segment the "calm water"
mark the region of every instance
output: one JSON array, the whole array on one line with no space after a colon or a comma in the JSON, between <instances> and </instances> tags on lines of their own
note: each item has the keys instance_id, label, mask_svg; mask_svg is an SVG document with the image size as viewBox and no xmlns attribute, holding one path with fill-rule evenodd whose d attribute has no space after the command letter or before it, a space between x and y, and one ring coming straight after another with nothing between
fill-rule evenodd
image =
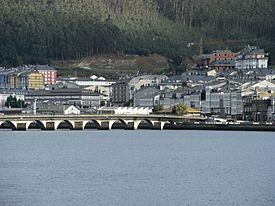
<instances>
[{"instance_id":1,"label":"calm water","mask_svg":"<svg viewBox=\"0 0 275 206\"><path fill-rule=\"evenodd\" d=\"M142 206L146 205L213 206L233 205L248 206L275 206L275 133L247 132L182 131L87 131L81 132L67 131L45 132L36 131L24 132L18 132L0 131L0 206L27 206L108 205L138 205Z\"/></svg>"}]
</instances>

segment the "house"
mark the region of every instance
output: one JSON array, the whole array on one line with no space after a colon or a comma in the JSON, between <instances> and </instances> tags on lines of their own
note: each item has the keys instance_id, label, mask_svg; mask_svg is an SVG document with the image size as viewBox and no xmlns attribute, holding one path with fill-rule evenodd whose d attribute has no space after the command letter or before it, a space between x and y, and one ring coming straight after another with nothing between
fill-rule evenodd
<instances>
[{"instance_id":1,"label":"house","mask_svg":"<svg viewBox=\"0 0 275 206\"><path fill-rule=\"evenodd\" d=\"M261 69L268 68L268 55L269 54L265 53L264 49L260 49L254 46L249 46L249 45L246 47L241 51L237 53L236 60L236 68L240 70L243 69L256 69L263 68Z\"/></svg>"},{"instance_id":2,"label":"house","mask_svg":"<svg viewBox=\"0 0 275 206\"><path fill-rule=\"evenodd\" d=\"M223 71L230 68L234 68L235 67L235 63L236 55L235 53L229 50L216 50L209 54L205 54L198 56L195 58L195 62L197 66L197 68L206 69L207 69L211 68L216 70L217 71Z\"/></svg>"}]
</instances>

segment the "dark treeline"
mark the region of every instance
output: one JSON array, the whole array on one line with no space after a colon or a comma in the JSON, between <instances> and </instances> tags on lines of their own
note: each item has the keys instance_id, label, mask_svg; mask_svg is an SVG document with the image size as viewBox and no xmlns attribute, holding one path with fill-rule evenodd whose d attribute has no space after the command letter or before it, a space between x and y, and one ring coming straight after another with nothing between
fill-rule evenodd
<instances>
[{"instance_id":1,"label":"dark treeline","mask_svg":"<svg viewBox=\"0 0 275 206\"><path fill-rule=\"evenodd\" d=\"M212 36L221 37L219 36L230 38L232 35L247 32L255 34L258 36L263 36L274 37L272 30L272 26L274 29L275 20L274 18L275 0L236 0L232 1L228 0L158 0L161 9L165 15L170 19L177 21L190 28L199 28L207 34Z\"/></svg>"},{"instance_id":2,"label":"dark treeline","mask_svg":"<svg viewBox=\"0 0 275 206\"><path fill-rule=\"evenodd\" d=\"M80 0L76 1L68 0L0 0L1 11L0 16L0 65L37 64L35 63L45 64L52 60L76 59L97 54L116 53L147 55L153 53L161 54L170 58L175 64L179 64L183 56L197 53L197 48L186 48L187 42L198 42L201 36L206 40L217 39L262 38L268 41L268 45L274 45L274 24L273 11L275 7L274 0L237 0L233 1L223 0L106 0Z\"/></svg>"}]
</instances>

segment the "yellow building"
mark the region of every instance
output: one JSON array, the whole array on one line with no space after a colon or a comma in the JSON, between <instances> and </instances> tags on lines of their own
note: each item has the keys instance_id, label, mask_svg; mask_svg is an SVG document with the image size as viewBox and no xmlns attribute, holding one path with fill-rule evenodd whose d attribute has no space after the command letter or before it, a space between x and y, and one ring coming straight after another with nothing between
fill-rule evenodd
<instances>
[{"instance_id":1,"label":"yellow building","mask_svg":"<svg viewBox=\"0 0 275 206\"><path fill-rule=\"evenodd\" d=\"M37 71L34 71L29 74L28 83L28 88L31 89L35 90L44 89L44 78L42 74Z\"/></svg>"}]
</instances>

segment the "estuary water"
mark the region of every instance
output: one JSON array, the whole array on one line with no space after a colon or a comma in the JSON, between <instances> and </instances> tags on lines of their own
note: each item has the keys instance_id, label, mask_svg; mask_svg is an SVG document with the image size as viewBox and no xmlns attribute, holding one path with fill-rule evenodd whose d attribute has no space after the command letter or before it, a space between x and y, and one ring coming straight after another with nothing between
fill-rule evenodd
<instances>
[{"instance_id":1,"label":"estuary water","mask_svg":"<svg viewBox=\"0 0 275 206\"><path fill-rule=\"evenodd\" d=\"M255 132L188 131L161 131L141 130L135 131L114 130L110 131L32 131L24 132L0 131L0 206L71 206L110 205L143 206L147 205L156 206L228 206L275 206L275 133Z\"/></svg>"}]
</instances>

